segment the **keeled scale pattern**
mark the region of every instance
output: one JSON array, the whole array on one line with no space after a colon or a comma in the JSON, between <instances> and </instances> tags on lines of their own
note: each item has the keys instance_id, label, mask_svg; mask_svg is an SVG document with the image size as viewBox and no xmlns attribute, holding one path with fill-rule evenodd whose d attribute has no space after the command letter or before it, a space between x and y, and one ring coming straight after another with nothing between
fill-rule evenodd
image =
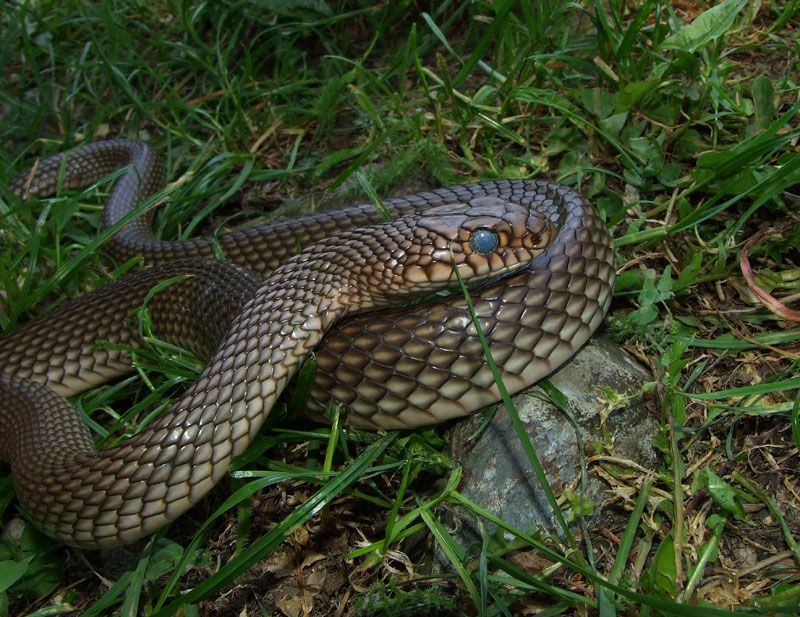
<instances>
[{"instance_id":1,"label":"keeled scale pattern","mask_svg":"<svg viewBox=\"0 0 800 617\"><path fill-rule=\"evenodd\" d=\"M78 298L0 337L0 373L49 386L62 396L70 396L115 378L132 372L132 362L117 348L106 344L138 346L139 329L134 312L146 303L155 336L193 352L201 358L209 358L222 340L234 318L263 282L263 278L244 268L228 262L199 259L183 259L134 273ZM174 278L177 280L148 299L155 285Z\"/></svg>"},{"instance_id":2,"label":"keeled scale pattern","mask_svg":"<svg viewBox=\"0 0 800 617\"><path fill-rule=\"evenodd\" d=\"M319 372L312 395L322 420L322 404L328 401L342 401L350 407L349 423L364 428L411 428L462 416L498 400L499 395L462 295L457 294L435 302L352 318L333 327L316 353ZM615 270L611 236L593 206L569 188L554 183L519 181L469 185L422 195L432 204L452 198L465 199L478 190L523 204L546 216L559 230L554 243L523 272L472 292L475 310L508 390L514 393L545 377L571 357L599 326L611 302Z\"/></svg>"},{"instance_id":3,"label":"keeled scale pattern","mask_svg":"<svg viewBox=\"0 0 800 617\"><path fill-rule=\"evenodd\" d=\"M478 215L481 226L495 227L508 242L485 260L503 271L516 268L542 252L550 241L548 220L513 203L478 195L476 199L438 213L443 219L438 225L429 215L401 218L383 226L343 233L300 254L270 277L234 320L229 333L197 381L176 406L129 441L98 454L93 452L88 434L76 418L62 419L72 411L51 389L23 380L0 378L0 456L11 460L20 497L33 520L43 529L69 543L87 547L119 545L151 532L195 504L226 472L231 458L244 450L262 424L275 399L332 322L340 316L366 306L386 304L401 291L421 292L431 290L430 281L448 272L451 256L468 271L484 271L484 260L471 253L467 233L454 240L452 227L463 229L471 224L466 215ZM87 297L84 314L124 291L124 284L150 276L153 271L121 280L122 289L111 286ZM396 256L388 260L375 259L391 245L397 248ZM43 337L26 339L34 348ZM18 339L8 355L14 358ZM199 277L189 276L190 288ZM82 330L76 321L70 328Z\"/></svg>"}]
</instances>

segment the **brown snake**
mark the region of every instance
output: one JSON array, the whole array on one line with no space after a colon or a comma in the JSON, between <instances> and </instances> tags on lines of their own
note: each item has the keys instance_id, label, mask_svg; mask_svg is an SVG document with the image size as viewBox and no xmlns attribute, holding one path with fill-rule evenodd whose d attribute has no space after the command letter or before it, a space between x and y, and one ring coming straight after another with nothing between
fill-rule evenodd
<instances>
[{"instance_id":1,"label":"brown snake","mask_svg":"<svg viewBox=\"0 0 800 617\"><path fill-rule=\"evenodd\" d=\"M210 240L162 241L153 238L148 215L130 220L111 241L109 249L119 259L142 254L151 266L79 298L0 337L0 458L11 462L17 494L28 517L41 529L69 544L84 547L115 546L149 534L196 503L226 474L230 461L249 445L278 396L312 350L317 354L318 373L311 404L318 414L327 400L346 402L352 426L393 429L436 423L469 413L500 398L461 293L415 306L343 317L456 285L453 263L469 284L488 279L488 283L472 292L476 313L508 390L514 393L544 377L570 357L598 327L608 308L615 275L610 234L594 208L572 189L556 184L531 180L480 183L392 199L385 203L394 220L385 224L372 204L219 235L215 240L228 262L214 261ZM176 405L120 445L96 453L88 428L63 397L132 371L131 360L105 342L136 345L128 315L147 300L155 334L210 359L202 374ZM46 160L10 183L10 190L21 198L91 184L127 164L128 170L116 182L103 215L103 227L113 226L162 185L162 167L153 151L140 141L116 140L94 143ZM149 298L153 285L176 276L180 279ZM304 248L295 255L299 236Z\"/></svg>"}]
</instances>

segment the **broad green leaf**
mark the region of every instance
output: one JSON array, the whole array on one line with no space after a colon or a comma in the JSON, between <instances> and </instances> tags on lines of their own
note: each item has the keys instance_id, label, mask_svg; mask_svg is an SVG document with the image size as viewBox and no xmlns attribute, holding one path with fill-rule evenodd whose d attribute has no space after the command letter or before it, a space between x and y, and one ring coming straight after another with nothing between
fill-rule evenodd
<instances>
[{"instance_id":1,"label":"broad green leaf","mask_svg":"<svg viewBox=\"0 0 800 617\"><path fill-rule=\"evenodd\" d=\"M746 520L746 516L741 502L732 486L731 486L709 468L707 467L702 470L704 484L715 503L726 511L735 516L741 520Z\"/></svg>"},{"instance_id":2,"label":"broad green leaf","mask_svg":"<svg viewBox=\"0 0 800 617\"><path fill-rule=\"evenodd\" d=\"M599 120L598 124L602 129L615 136L619 136L620 132L624 126L628 116L628 112L624 112L615 114L603 119Z\"/></svg>"},{"instance_id":3,"label":"broad green leaf","mask_svg":"<svg viewBox=\"0 0 800 617\"><path fill-rule=\"evenodd\" d=\"M648 136L643 137L637 137L629 139L627 144L634 153L638 155L639 159L646 163L648 171L658 170L662 167L664 160L664 154L662 149L656 140Z\"/></svg>"},{"instance_id":4,"label":"broad green leaf","mask_svg":"<svg viewBox=\"0 0 800 617\"><path fill-rule=\"evenodd\" d=\"M675 54L673 61L668 67L667 73L672 73L677 72L682 73L692 80L697 79L700 74L700 66L697 58L691 53L679 49Z\"/></svg>"},{"instance_id":5,"label":"broad green leaf","mask_svg":"<svg viewBox=\"0 0 800 617\"><path fill-rule=\"evenodd\" d=\"M14 560L9 557L7 547L0 543L0 591L7 589L5 576L8 572L8 564L16 563L24 567L23 572L24 576L18 580L9 582L13 586L11 591L12 595L21 595L32 600L45 594L62 580L64 568L63 560L52 550L59 546L58 542L37 531L32 525L27 524L19 540L18 553L22 557Z\"/></svg>"},{"instance_id":6,"label":"broad green leaf","mask_svg":"<svg viewBox=\"0 0 800 617\"><path fill-rule=\"evenodd\" d=\"M0 592L5 591L26 573L33 557L28 557L26 560L20 561L9 560L0 562Z\"/></svg>"},{"instance_id":7,"label":"broad green leaf","mask_svg":"<svg viewBox=\"0 0 800 617\"><path fill-rule=\"evenodd\" d=\"M632 107L644 96L658 87L658 82L653 80L632 82L628 84L615 96L613 100L616 107L617 111L627 111Z\"/></svg>"},{"instance_id":8,"label":"broad green leaf","mask_svg":"<svg viewBox=\"0 0 800 617\"><path fill-rule=\"evenodd\" d=\"M681 427L685 424L686 414L686 406L685 401L678 393L673 393L670 398L671 404L670 406L671 412L677 426Z\"/></svg>"},{"instance_id":9,"label":"broad green leaf","mask_svg":"<svg viewBox=\"0 0 800 617\"><path fill-rule=\"evenodd\" d=\"M702 267L702 262L703 254L699 252L693 255L689 263L681 272L675 284L676 291L683 289L694 283Z\"/></svg>"},{"instance_id":10,"label":"broad green leaf","mask_svg":"<svg viewBox=\"0 0 800 617\"><path fill-rule=\"evenodd\" d=\"M680 164L674 161L664 164L658 171L656 175L659 182L668 187L673 187L677 186L683 182L684 175Z\"/></svg>"},{"instance_id":11,"label":"broad green leaf","mask_svg":"<svg viewBox=\"0 0 800 617\"><path fill-rule=\"evenodd\" d=\"M673 291L674 283L671 276L671 265L665 267L662 277L658 278L657 282L651 279L646 279L638 299L642 306L652 304L670 299L674 295Z\"/></svg>"},{"instance_id":12,"label":"broad green leaf","mask_svg":"<svg viewBox=\"0 0 800 617\"><path fill-rule=\"evenodd\" d=\"M597 117L602 119L607 117L614 112L614 98L611 93L599 88L594 88L590 89L582 89L575 91L585 109Z\"/></svg>"},{"instance_id":13,"label":"broad green leaf","mask_svg":"<svg viewBox=\"0 0 800 617\"><path fill-rule=\"evenodd\" d=\"M667 38L659 45L659 49L672 49L693 52L710 42L725 34L732 24L736 16L745 5L747 0L723 0L725 1L707 10L694 19L690 25L686 26Z\"/></svg>"},{"instance_id":14,"label":"broad green leaf","mask_svg":"<svg viewBox=\"0 0 800 617\"><path fill-rule=\"evenodd\" d=\"M178 544L168 539L163 538L158 540L151 557L147 564L147 579L154 580L163 575L170 574L179 562L183 554L183 548Z\"/></svg>"},{"instance_id":15,"label":"broad green leaf","mask_svg":"<svg viewBox=\"0 0 800 617\"><path fill-rule=\"evenodd\" d=\"M643 326L648 324L655 320L658 316L658 308L652 304L649 304L641 307L630 313L629 317L632 322L638 325Z\"/></svg>"},{"instance_id":16,"label":"broad green leaf","mask_svg":"<svg viewBox=\"0 0 800 617\"><path fill-rule=\"evenodd\" d=\"M644 280L655 278L655 272L651 269L632 269L624 272L617 276L615 282L615 293L631 290L641 290L643 285Z\"/></svg>"},{"instance_id":17,"label":"broad green leaf","mask_svg":"<svg viewBox=\"0 0 800 617\"><path fill-rule=\"evenodd\" d=\"M755 78L752 84L751 89L755 108L756 122L759 127L765 127L769 125L775 113L775 107L774 100L775 92L772 83L766 75L762 74Z\"/></svg>"},{"instance_id":18,"label":"broad green leaf","mask_svg":"<svg viewBox=\"0 0 800 617\"><path fill-rule=\"evenodd\" d=\"M671 126L676 124L681 114L681 106L677 101L669 100L665 100L652 109L648 114L651 119L661 123L666 124Z\"/></svg>"},{"instance_id":19,"label":"broad green leaf","mask_svg":"<svg viewBox=\"0 0 800 617\"><path fill-rule=\"evenodd\" d=\"M676 594L676 588L677 570L673 537L670 532L662 541L657 549L655 557L649 570L649 585L653 591L663 596L674 598Z\"/></svg>"}]
</instances>

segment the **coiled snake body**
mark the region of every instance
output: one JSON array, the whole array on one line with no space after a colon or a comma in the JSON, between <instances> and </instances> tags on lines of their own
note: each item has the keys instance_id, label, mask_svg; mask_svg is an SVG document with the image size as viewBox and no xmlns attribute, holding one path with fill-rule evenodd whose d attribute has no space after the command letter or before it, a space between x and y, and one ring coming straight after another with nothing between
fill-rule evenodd
<instances>
[{"instance_id":1,"label":"coiled snake body","mask_svg":"<svg viewBox=\"0 0 800 617\"><path fill-rule=\"evenodd\" d=\"M461 294L410 307L344 317L456 285L455 266L468 284L489 280L472 293L476 313L509 391L517 391L545 376L571 356L599 325L610 303L614 272L610 234L593 207L568 187L540 181L487 182L417 194L385 202L394 220L385 224L372 204L217 236L217 241L228 262L214 261L211 243L204 239L176 243L154 239L148 215L125 221L128 212L162 185L162 166L149 146L129 139L94 143L44 161L9 185L17 196L52 193L58 186L79 187L98 180L125 165L130 166L113 188L103 219L104 228L125 223L109 249L120 259L141 254L152 266L68 303L0 337L0 457L11 462L17 494L28 516L39 527L69 544L85 547L120 545L149 533L183 513L225 475L231 458L242 452L258 431L275 400L312 349L319 365L311 405L318 411L331 398L348 404L351 425L370 428L410 428L465 415L500 398ZM210 359L198 379L175 406L121 445L96 453L88 430L72 407L62 398L131 371L131 361L114 346L97 346L101 342L136 344L127 316L146 301L157 335ZM178 279L150 297L153 285L174 277ZM299 237L305 248L295 255Z\"/></svg>"}]
</instances>

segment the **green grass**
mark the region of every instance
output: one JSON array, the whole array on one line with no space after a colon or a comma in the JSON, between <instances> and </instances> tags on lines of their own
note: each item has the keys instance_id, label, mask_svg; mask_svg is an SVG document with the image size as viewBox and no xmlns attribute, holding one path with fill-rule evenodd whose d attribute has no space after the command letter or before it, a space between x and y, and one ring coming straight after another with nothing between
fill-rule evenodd
<instances>
[{"instance_id":1,"label":"green grass","mask_svg":"<svg viewBox=\"0 0 800 617\"><path fill-rule=\"evenodd\" d=\"M26 529L21 547L5 539L0 546L0 614L186 614L292 613L280 598L290 595L313 603L314 615L335 614L336 603L351 599L346 614L377 614L507 615L520 613L533 600L550 614L716 615L731 607L766 614L792 614L800 602L798 492L800 327L768 312L748 290L738 265L742 244L765 226L777 228L748 251L759 285L796 308L800 281L799 21L797 0L658 3L652 0L563 2L279 2L203 3L63 0L54 2L8 2L0 10L0 272L3 331L136 266L109 262L96 230L108 184L21 205L4 188L9 179L43 156L98 138L122 136L147 138L165 157L170 182L156 216L156 232L165 238L196 237L278 205L290 210L301 195L337 204L402 190L403 181L444 185L482 179L544 177L576 187L598 205L615 234L621 271L607 328L653 371L663 466L652 484L603 467L635 490L627 504L633 513L613 543L600 533L576 539L577 550L547 543L492 517L458 493L459 469L449 469L435 430L389 437L314 426L279 429L280 413L239 463L229 483L135 554L106 588L68 551ZM100 436L127 432L170 402L197 374L198 364L154 342L139 353L140 374L74 400ZM477 559L456 544L438 516L441 507L465 508L517 538L506 547L486 540ZM446 594L436 591L443 579L411 576L402 556L426 532L454 560ZM299 562L313 554L321 570L350 577L332 591L276 573L276 565ZM8 477L0 485L3 538L16 511ZM533 551L562 569L525 570L510 555ZM414 480L429 473L444 474L445 489L431 497ZM366 542L347 525L372 528ZM345 547L320 544L327 535L340 538Z\"/></svg>"}]
</instances>

